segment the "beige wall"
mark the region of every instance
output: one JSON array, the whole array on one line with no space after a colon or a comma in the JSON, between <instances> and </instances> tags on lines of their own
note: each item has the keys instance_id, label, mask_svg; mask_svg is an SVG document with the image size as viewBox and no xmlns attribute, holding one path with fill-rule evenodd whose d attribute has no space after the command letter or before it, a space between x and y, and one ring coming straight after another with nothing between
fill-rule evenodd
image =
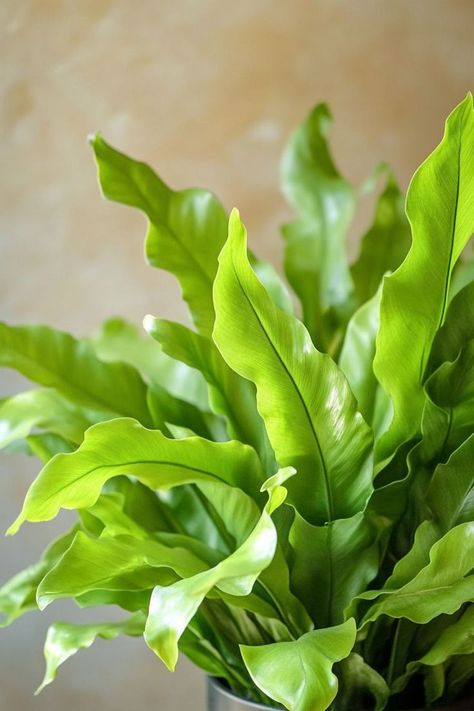
<instances>
[{"instance_id":1,"label":"beige wall","mask_svg":"<svg viewBox=\"0 0 474 711\"><path fill-rule=\"evenodd\" d=\"M278 191L278 160L286 135L316 101L328 100L335 114L334 145L339 165L351 179L359 183L382 157L391 163L403 184L441 135L444 117L474 84L472 44L473 0L276 0L200 0L4 0L0 5L1 99L1 211L0 220L1 318L14 322L46 322L82 334L110 315L124 314L139 323L145 312L184 318L176 287L168 276L145 267L142 256L143 218L123 208L102 202L95 182L95 170L85 136L98 128L113 143L135 156L148 159L174 188L202 184L219 194L228 208L238 205L249 228L251 243L257 252L276 261L281 254L277 226L288 215ZM41 643L48 621L72 610L66 605L39 616L26 617L11 629L0 633L0 709L7 711L58 710L200 709L201 677L186 666L174 677L167 675L140 641L103 643L71 660L60 672L58 681L37 700L30 695L42 672ZM20 458L2 459L0 482L0 527L5 528L17 511L24 489L38 467ZM15 540L0 541L1 578L35 558L54 526L27 527ZM18 383L9 373L2 373L2 394L13 391Z\"/></svg>"}]
</instances>

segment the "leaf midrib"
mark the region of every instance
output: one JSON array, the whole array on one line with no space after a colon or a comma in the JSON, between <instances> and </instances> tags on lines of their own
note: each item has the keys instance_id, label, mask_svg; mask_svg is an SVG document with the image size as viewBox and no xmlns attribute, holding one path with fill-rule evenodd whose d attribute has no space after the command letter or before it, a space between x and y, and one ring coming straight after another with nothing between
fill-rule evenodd
<instances>
[{"instance_id":1,"label":"leaf midrib","mask_svg":"<svg viewBox=\"0 0 474 711\"><path fill-rule=\"evenodd\" d=\"M442 326L446 314L450 280L452 268L452 260L454 249L454 245L457 227L457 216L459 200L461 159L462 137L461 128L464 122L459 122L458 131L458 147L457 158L456 181L456 191L453 208L450 246L444 282L443 300L437 325L434 333L436 334ZM431 343L428 347L424 346L421 356L420 370L421 380L423 380L431 349Z\"/></svg>"},{"instance_id":2,"label":"leaf midrib","mask_svg":"<svg viewBox=\"0 0 474 711\"><path fill-rule=\"evenodd\" d=\"M164 224L148 197L139 184L132 175L126 175L131 178L138 192L142 197L148 209L143 210L151 223L156 227L160 224ZM212 284L212 280L186 243L180 239L179 235L174 229L170 229L165 225L166 230L172 234L177 242L195 265L204 277L206 282ZM177 191L174 191L162 181L168 193L166 206L167 218L169 211L169 205L172 195ZM152 174L154 179L157 177L153 170L147 164L143 164L148 167Z\"/></svg>"},{"instance_id":3,"label":"leaf midrib","mask_svg":"<svg viewBox=\"0 0 474 711\"><path fill-rule=\"evenodd\" d=\"M334 521L334 510L332 498L332 493L330 489L328 473L325 460L322 451L321 446L306 403L292 375L283 359L280 355L272 341L263 324L255 307L244 289L238 273L235 266L234 260L232 257L232 265L235 277L245 299L251 308L270 346L294 387L298 397L303 407L304 412L309 423L316 445L322 467L328 511L328 517L327 522Z\"/></svg>"},{"instance_id":4,"label":"leaf midrib","mask_svg":"<svg viewBox=\"0 0 474 711\"><path fill-rule=\"evenodd\" d=\"M215 474L206 470L176 462L161 460L130 460L132 461L122 462L115 464L100 464L86 471L72 481L65 484L61 487L56 489L54 492L43 498L43 501L49 501L63 491L76 484L76 483L102 469L110 469L138 465L146 465L169 466L183 469L203 474L212 478L225 485L234 486L233 484L226 483Z\"/></svg>"}]
</instances>

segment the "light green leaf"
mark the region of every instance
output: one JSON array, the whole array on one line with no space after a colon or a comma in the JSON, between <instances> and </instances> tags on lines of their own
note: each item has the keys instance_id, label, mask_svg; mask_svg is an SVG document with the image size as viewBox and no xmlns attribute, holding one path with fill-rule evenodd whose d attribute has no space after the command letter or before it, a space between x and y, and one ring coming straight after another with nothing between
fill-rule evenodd
<instances>
[{"instance_id":1,"label":"light green leaf","mask_svg":"<svg viewBox=\"0 0 474 711\"><path fill-rule=\"evenodd\" d=\"M135 207L144 212L149 221L146 243L146 255L151 265L168 271L175 275L181 286L183 297L188 304L195 324L202 333L210 333L213 323L212 284L217 267L217 257L225 239L227 216L222 206L212 194L205 190L195 189L175 191L168 187L146 163L134 160L114 149L104 141L99 134L90 139L97 163L99 180L104 196L111 200Z\"/></svg>"},{"instance_id":2,"label":"light green leaf","mask_svg":"<svg viewBox=\"0 0 474 711\"><path fill-rule=\"evenodd\" d=\"M194 332L184 326L170 321L155 319L148 315L145 320L145 326L151 335L159 341L164 351L170 356L201 372L209 385L210 393L210 402L215 412L227 418L230 436L254 447L259 453L268 475L277 469L262 419L257 411L254 385L240 376L229 367L212 341L203 335Z\"/></svg>"},{"instance_id":3,"label":"light green leaf","mask_svg":"<svg viewBox=\"0 0 474 711\"><path fill-rule=\"evenodd\" d=\"M353 217L356 203L355 191L340 175L330 154L327 139L331 121L330 109L324 104L320 104L313 109L305 121L291 137L283 157L281 169L281 181L284 194L298 215L298 220L282 228L285 241L285 270L288 280L300 299L303 311L303 319L315 343L321 347L322 315L328 307L345 305L352 291L352 282L345 252L345 242L348 227Z\"/></svg>"},{"instance_id":4,"label":"light green leaf","mask_svg":"<svg viewBox=\"0 0 474 711\"><path fill-rule=\"evenodd\" d=\"M362 239L359 256L351 268L357 302L363 304L375 295L385 273L395 271L400 265L407 253L411 242L411 233L404 209L404 198L393 176L389 175L386 186L378 199L372 226Z\"/></svg>"},{"instance_id":5,"label":"light green leaf","mask_svg":"<svg viewBox=\"0 0 474 711\"><path fill-rule=\"evenodd\" d=\"M151 488L167 489L184 484L200 482L206 482L240 488L255 495L264 477L257 455L251 448L236 441L221 443L216 443L195 437L182 440L170 440L158 431L148 430L132 419L120 418L93 426L87 432L83 443L76 452L57 456L46 465L28 491L21 513L9 530L9 534L15 533L24 521L45 521L55 517L60 508L74 509L87 508L96 502L103 486L110 478L123 474L132 475Z\"/></svg>"},{"instance_id":6,"label":"light green leaf","mask_svg":"<svg viewBox=\"0 0 474 711\"><path fill-rule=\"evenodd\" d=\"M123 494L117 491L111 491L106 493L102 493L94 505L87 509L82 509L79 513L84 528L86 532L98 537L102 535L112 536L127 535L141 539L145 539L149 537L149 532L145 526L141 525L140 520L131 515L125 511L125 500ZM122 477L133 487L140 483L130 481L126 477ZM159 517L157 522L161 522Z\"/></svg>"},{"instance_id":7,"label":"light green leaf","mask_svg":"<svg viewBox=\"0 0 474 711\"><path fill-rule=\"evenodd\" d=\"M259 647L241 646L241 653L247 668L256 685L267 695L290 711L325 711L336 697L339 682L332 670L333 663L340 661L349 655L355 642L356 630L354 620L350 619L339 626L315 630L306 634L294 641L275 643Z\"/></svg>"},{"instance_id":8,"label":"light green leaf","mask_svg":"<svg viewBox=\"0 0 474 711\"><path fill-rule=\"evenodd\" d=\"M398 561L394 567L392 574L386 579L383 590L395 590L410 582L429 562L429 557L431 548L442 536L444 532L436 522L432 520L424 520L417 528L415 532L412 545L408 552Z\"/></svg>"},{"instance_id":9,"label":"light green leaf","mask_svg":"<svg viewBox=\"0 0 474 711\"><path fill-rule=\"evenodd\" d=\"M431 547L429 563L411 580L396 590L381 590L376 593L378 598L365 614L361 622L361 627L375 620L382 614L397 618L406 618L419 624L424 624L440 614L452 614L465 602L474 601L474 575L470 575L474 566L474 523L469 522L460 524L448 532ZM369 591L359 597L369 599L374 595L374 591Z\"/></svg>"},{"instance_id":10,"label":"light green leaf","mask_svg":"<svg viewBox=\"0 0 474 711\"><path fill-rule=\"evenodd\" d=\"M99 360L90 345L73 337L69 334L43 326L10 326L0 322L0 366L13 368L29 379L47 387L53 388L73 402L96 411L106 412L109 416L122 415L135 417L146 425L151 423L146 400L146 386L136 371L128 365L117 363L105 363Z\"/></svg>"},{"instance_id":11,"label":"light green leaf","mask_svg":"<svg viewBox=\"0 0 474 711\"><path fill-rule=\"evenodd\" d=\"M71 531L54 541L46 550L38 562L29 566L0 587L0 613L4 614L4 618L0 623L0 627L5 627L30 610L37 609L36 594L37 588L43 578L46 574L69 547L77 532L78 528L76 525Z\"/></svg>"},{"instance_id":12,"label":"light green leaf","mask_svg":"<svg viewBox=\"0 0 474 711\"><path fill-rule=\"evenodd\" d=\"M314 347L307 331L298 320L275 307L251 269L246 256L246 232L235 210L229 223L229 238L219 258L220 264L214 290L216 321L213 337L224 358L236 372L255 383L257 390L257 406L264 420L270 441L280 466L295 466L299 474L289 483L289 499L306 519L314 523L320 523L352 515L363 508L370 492L372 475L370 430L357 410L355 400L342 372L329 356L319 353Z\"/></svg>"},{"instance_id":13,"label":"light green leaf","mask_svg":"<svg viewBox=\"0 0 474 711\"><path fill-rule=\"evenodd\" d=\"M46 664L46 670L42 683L35 693L38 694L55 679L59 666L81 649L89 648L98 637L109 640L114 639L120 635L139 636L143 633L145 619L143 613L139 612L123 621L80 625L65 623L55 623L49 628L46 639L44 649Z\"/></svg>"},{"instance_id":14,"label":"light green leaf","mask_svg":"<svg viewBox=\"0 0 474 711\"><path fill-rule=\"evenodd\" d=\"M293 469L282 470L264 484L264 488L268 493L269 499L256 525L246 540L229 556L208 570L165 587L157 586L153 592L145 632L145 639L149 647L159 656L169 669L173 670L176 664L178 655L178 641L204 599L214 587L230 595L237 596L248 596L261 572L271 563L277 546L277 532L270 515L285 501L286 489L280 484L295 473Z\"/></svg>"},{"instance_id":15,"label":"light green leaf","mask_svg":"<svg viewBox=\"0 0 474 711\"><path fill-rule=\"evenodd\" d=\"M119 318L114 318L105 322L100 329L90 341L99 358L107 362L114 362L119 361L130 365L138 370L147 381L165 388L171 395L205 409L207 402L206 386L204 380L199 373L165 354L156 341L148 337L144 331L140 332L135 325Z\"/></svg>"},{"instance_id":16,"label":"light green leaf","mask_svg":"<svg viewBox=\"0 0 474 711\"><path fill-rule=\"evenodd\" d=\"M154 492L139 482L129 480L126 476L113 478L105 486L106 493L102 493L94 506L79 511L85 529L94 536L113 535L127 535L142 539L151 538L168 546L176 546L189 549L200 558L210 564L214 564L220 545L218 534L213 528L213 520L208 520L206 508L197 509L201 501L197 491L191 486L183 487L171 491L161 492ZM178 490L184 495L179 499L175 507L170 506L170 494ZM195 509L189 505L189 498L196 503ZM166 498L166 503L160 500L160 495Z\"/></svg>"},{"instance_id":17,"label":"light green leaf","mask_svg":"<svg viewBox=\"0 0 474 711\"><path fill-rule=\"evenodd\" d=\"M176 546L170 547L151 539L138 539L129 535L109 536L94 539L79 531L68 549L51 570L44 577L37 589L37 597L38 607L42 610L55 600L66 597L76 598L94 591L132 591L150 590L160 581L161 568L167 568L177 573L180 577L184 575L192 575L206 569L207 565L189 550Z\"/></svg>"},{"instance_id":18,"label":"light green leaf","mask_svg":"<svg viewBox=\"0 0 474 711\"><path fill-rule=\"evenodd\" d=\"M446 316L450 278L454 266L474 230L474 112L470 94L447 119L444 139L418 170L412 180L407 197L407 213L413 233L413 244L407 257L399 269L391 276L385 277L381 305L381 317L374 368L377 377L393 401L394 418L387 434L382 440L379 455L381 459L395 451L397 445L419 432L424 399L422 384L433 341Z\"/></svg>"},{"instance_id":19,"label":"light green leaf","mask_svg":"<svg viewBox=\"0 0 474 711\"><path fill-rule=\"evenodd\" d=\"M367 423L371 424L377 439L379 434L385 431L392 416L391 404L376 379L373 370L376 337L379 326L379 317L381 288L375 295L355 312L348 324L339 360L339 365L346 377L358 404L358 408Z\"/></svg>"},{"instance_id":20,"label":"light green leaf","mask_svg":"<svg viewBox=\"0 0 474 711\"><path fill-rule=\"evenodd\" d=\"M104 414L85 409L73 404L64 398L53 389L38 389L20 393L5 400L0 403L0 450L16 441L26 438L36 427L60 435L77 444L82 442L84 433L87 428L104 418Z\"/></svg>"}]
</instances>

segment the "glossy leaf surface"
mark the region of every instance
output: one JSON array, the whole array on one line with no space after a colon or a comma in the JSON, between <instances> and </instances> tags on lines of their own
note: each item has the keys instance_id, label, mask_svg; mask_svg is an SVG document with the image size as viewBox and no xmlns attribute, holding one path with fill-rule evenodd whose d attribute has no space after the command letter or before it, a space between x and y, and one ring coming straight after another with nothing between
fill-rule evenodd
<instances>
[{"instance_id":1,"label":"glossy leaf surface","mask_svg":"<svg viewBox=\"0 0 474 711\"><path fill-rule=\"evenodd\" d=\"M299 474L289 483L290 501L295 504L304 517L313 522L324 522L351 515L364 507L370 489L372 476L370 455L371 439L370 430L357 410L355 400L342 373L329 356L319 353L314 347L307 331L299 321L275 307L251 269L246 256L246 232L235 210L230 220L228 241L219 258L220 265L215 285L216 320L213 337L225 359L234 370L255 383L257 390L257 404L280 466L294 466ZM240 348L243 342L248 342L249 348Z\"/></svg>"},{"instance_id":2,"label":"glossy leaf surface","mask_svg":"<svg viewBox=\"0 0 474 711\"><path fill-rule=\"evenodd\" d=\"M397 618L403 617L420 624L424 624L440 614L451 614L457 611L463 603L474 600L474 576L472 572L474 565L474 522L460 524L452 529L433 545L430 552L430 561L414 578L397 590L379 591L380 598L369 609L362 619L361 626L377 619L382 614Z\"/></svg>"},{"instance_id":3,"label":"glossy leaf surface","mask_svg":"<svg viewBox=\"0 0 474 711\"><path fill-rule=\"evenodd\" d=\"M347 379L351 389L357 400L358 408L366 421L371 424L376 434L390 423L392 411L389 403L377 380L373 371L373 361L375 354L375 345L379 324L381 289L372 298L361 306L353 315L348 324L340 356L338 362Z\"/></svg>"},{"instance_id":4,"label":"glossy leaf surface","mask_svg":"<svg viewBox=\"0 0 474 711\"><path fill-rule=\"evenodd\" d=\"M206 564L194 555L190 550L176 546L169 547L153 540L138 540L127 535L107 536L97 539L90 538L82 532L78 532L67 551L42 580L37 591L38 606L43 609L54 600L64 597L78 597L96 590L127 591L152 590L157 581L162 568L167 568L181 575L190 575L206 568Z\"/></svg>"},{"instance_id":5,"label":"glossy leaf surface","mask_svg":"<svg viewBox=\"0 0 474 711\"><path fill-rule=\"evenodd\" d=\"M413 235L413 244L407 257L399 269L391 276L385 278L382 295L380 328L374 365L375 373L392 400L394 407L394 420L381 448L383 454L389 454L403 441L419 431L424 398L422 384L434 337L446 317L450 278L455 264L474 230L474 112L470 94L447 119L444 139L418 170L412 180L407 195L407 212Z\"/></svg>"},{"instance_id":6,"label":"glossy leaf surface","mask_svg":"<svg viewBox=\"0 0 474 711\"><path fill-rule=\"evenodd\" d=\"M147 643L170 669L174 669L177 660L179 639L207 594L215 587L228 594L236 596L245 596L249 595L259 575L271 562L275 553L277 542L277 533L270 515L285 501L286 489L279 484L286 479L280 475L275 475L274 482L266 484L269 495L269 500L263 511L259 520L247 539L228 557L209 570L184 579L171 586L155 588L152 595L145 633ZM286 476L294 473L289 471Z\"/></svg>"},{"instance_id":7,"label":"glossy leaf surface","mask_svg":"<svg viewBox=\"0 0 474 711\"><path fill-rule=\"evenodd\" d=\"M337 678L332 671L333 664L347 657L351 651L355 641L355 625L352 619L339 626L312 631L295 641L278 643L257 647L242 646L241 650L243 658L251 676L257 686L269 696L290 711L323 711L328 708L336 696L338 685Z\"/></svg>"},{"instance_id":8,"label":"glossy leaf surface","mask_svg":"<svg viewBox=\"0 0 474 711\"><path fill-rule=\"evenodd\" d=\"M152 488L167 489L184 484L199 482L215 482L255 492L263 479L259 461L253 450L237 442L215 443L196 437L178 441L168 439L161 432L144 429L137 421L124 418L102 423L89 429L82 445L75 453L56 456L42 471L29 489L22 512L10 529L10 533L16 532L23 521L44 521L53 518L61 508L85 508L95 503L105 482L111 478L123 474L134 475L138 480Z\"/></svg>"}]
</instances>

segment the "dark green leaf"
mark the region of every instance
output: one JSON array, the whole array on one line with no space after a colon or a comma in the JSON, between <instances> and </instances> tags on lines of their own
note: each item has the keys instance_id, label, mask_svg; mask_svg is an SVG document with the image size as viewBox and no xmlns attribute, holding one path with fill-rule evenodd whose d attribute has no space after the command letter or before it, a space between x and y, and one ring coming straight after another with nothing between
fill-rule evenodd
<instances>
[{"instance_id":1,"label":"dark green leaf","mask_svg":"<svg viewBox=\"0 0 474 711\"><path fill-rule=\"evenodd\" d=\"M378 199L372 226L362 239L360 252L356 262L352 265L351 270L357 301L362 304L369 300L377 291L385 273L395 271L404 259L411 243L411 233L404 209L404 198L393 176L389 175L386 187Z\"/></svg>"},{"instance_id":2,"label":"dark green leaf","mask_svg":"<svg viewBox=\"0 0 474 711\"><path fill-rule=\"evenodd\" d=\"M474 282L468 284L454 296L448 307L445 320L435 337L433 344L428 367L430 373L447 361L454 361L462 348L470 341L474 339Z\"/></svg>"},{"instance_id":3,"label":"dark green leaf","mask_svg":"<svg viewBox=\"0 0 474 711\"><path fill-rule=\"evenodd\" d=\"M290 531L290 542L292 549L292 561L291 580L292 586L298 596L303 601L317 628L340 623L344 618L344 610L354 597L364 591L378 573L380 553L377 543L377 532L362 512L350 518L334 520L323 526L315 526L308 523L295 511L295 518Z\"/></svg>"},{"instance_id":4,"label":"dark green leaf","mask_svg":"<svg viewBox=\"0 0 474 711\"><path fill-rule=\"evenodd\" d=\"M444 629L431 647L420 659L410 662L407 666L406 672L395 681L392 688L395 693L401 691L405 686L410 677L423 665L432 667L436 667L445 663L451 657L458 655L474 654L474 606L470 605L459 619L458 619Z\"/></svg>"},{"instance_id":5,"label":"dark green leaf","mask_svg":"<svg viewBox=\"0 0 474 711\"><path fill-rule=\"evenodd\" d=\"M352 292L352 282L345 252L345 242L348 227L354 214L356 201L354 189L340 175L330 154L327 139L331 121L329 109L324 103L314 108L305 121L292 136L284 154L281 169L281 181L284 194L297 213L298 220L282 228L285 239L285 270L288 280L300 299L303 311L303 319L315 343L321 347L321 324L323 312L329 307L345 305Z\"/></svg>"},{"instance_id":6,"label":"dark green leaf","mask_svg":"<svg viewBox=\"0 0 474 711\"><path fill-rule=\"evenodd\" d=\"M424 624L440 614L452 614L465 602L474 601L474 575L470 574L474 566L474 523L461 523L449 531L431 547L429 563L413 578L400 588L365 592L360 598L371 599L375 594L378 598L365 614L361 623L362 627L378 618L382 614L397 618L406 618L419 624Z\"/></svg>"},{"instance_id":7,"label":"dark green leaf","mask_svg":"<svg viewBox=\"0 0 474 711\"><path fill-rule=\"evenodd\" d=\"M359 654L351 653L347 658L340 662L337 669L340 682L340 687L337 699L338 711L352 711L356 709L365 707L367 695L371 696L374 702L373 711L384 711L389 698L390 690L385 680L376 670L366 663Z\"/></svg>"}]
</instances>

